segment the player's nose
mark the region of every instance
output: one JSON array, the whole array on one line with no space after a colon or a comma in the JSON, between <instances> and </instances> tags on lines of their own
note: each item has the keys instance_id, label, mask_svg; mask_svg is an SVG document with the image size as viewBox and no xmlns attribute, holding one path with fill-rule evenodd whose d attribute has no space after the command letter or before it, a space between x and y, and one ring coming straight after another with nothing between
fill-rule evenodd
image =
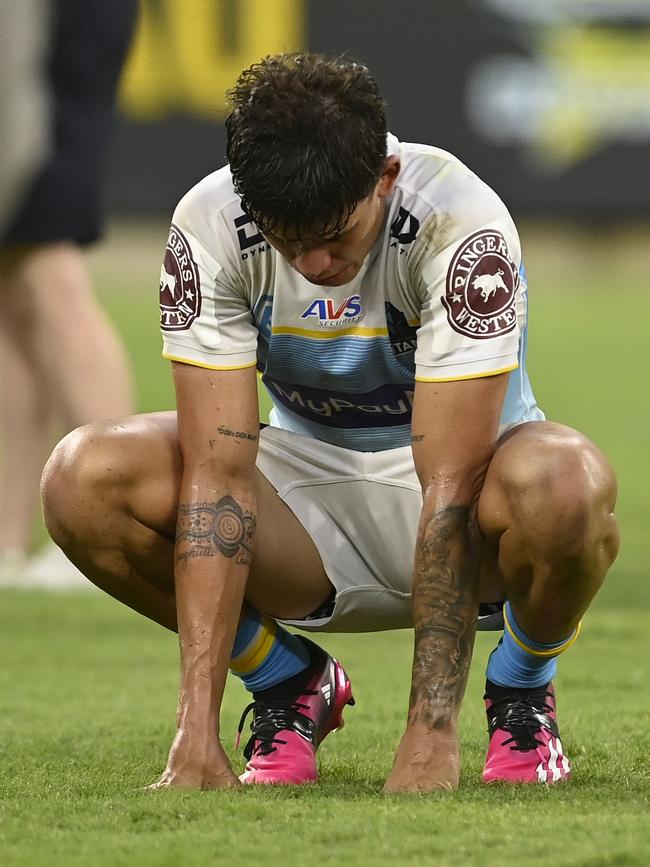
<instances>
[{"instance_id":1,"label":"player's nose","mask_svg":"<svg viewBox=\"0 0 650 867\"><path fill-rule=\"evenodd\" d=\"M301 251L294 259L292 264L296 270L308 279L316 279L320 277L327 276L332 263L331 256L326 248L313 248L313 249Z\"/></svg>"}]
</instances>

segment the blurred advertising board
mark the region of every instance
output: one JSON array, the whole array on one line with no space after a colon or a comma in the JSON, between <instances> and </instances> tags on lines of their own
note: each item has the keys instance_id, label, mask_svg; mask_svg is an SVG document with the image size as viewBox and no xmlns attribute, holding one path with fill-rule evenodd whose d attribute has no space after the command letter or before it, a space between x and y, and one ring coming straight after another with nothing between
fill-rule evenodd
<instances>
[{"instance_id":1,"label":"blurred advertising board","mask_svg":"<svg viewBox=\"0 0 650 867\"><path fill-rule=\"evenodd\" d=\"M181 194L198 179L224 162L224 94L241 69L268 53L300 49L347 54L370 65L388 103L390 127L401 139L432 143L454 152L496 189L516 214L571 216L597 219L650 216L650 0L455 0L405 0L401 3L367 0L142 0L140 24L123 81L110 199L113 211L167 214Z\"/></svg>"}]
</instances>

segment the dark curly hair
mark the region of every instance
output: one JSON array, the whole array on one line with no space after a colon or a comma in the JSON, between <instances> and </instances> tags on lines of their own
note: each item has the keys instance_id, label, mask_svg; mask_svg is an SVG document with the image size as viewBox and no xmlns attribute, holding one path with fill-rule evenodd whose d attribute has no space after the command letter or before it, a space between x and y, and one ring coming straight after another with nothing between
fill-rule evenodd
<instances>
[{"instance_id":1,"label":"dark curly hair","mask_svg":"<svg viewBox=\"0 0 650 867\"><path fill-rule=\"evenodd\" d=\"M386 155L386 126L385 105L375 82L364 65L341 58L296 53L269 56L242 72L236 84L227 94L232 109L226 121L228 158L236 191L241 196L243 207L263 232L289 228L298 239L305 234L323 232L333 235L340 231L359 202L369 195L380 177Z\"/></svg>"}]
</instances>

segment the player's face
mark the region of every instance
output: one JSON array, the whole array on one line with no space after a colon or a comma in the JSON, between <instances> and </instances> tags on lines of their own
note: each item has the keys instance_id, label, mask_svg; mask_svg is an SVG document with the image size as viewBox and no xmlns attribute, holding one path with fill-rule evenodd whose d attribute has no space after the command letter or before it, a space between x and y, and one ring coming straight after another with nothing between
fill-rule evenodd
<instances>
[{"instance_id":1,"label":"player's face","mask_svg":"<svg viewBox=\"0 0 650 867\"><path fill-rule=\"evenodd\" d=\"M319 235L303 237L299 241L288 232L266 233L265 238L290 264L293 268L310 282L320 286L338 287L348 283L356 276L382 228L385 208L385 198L392 190L399 171L399 161L395 156L387 158L383 173L372 193L357 205L342 230L335 235L329 235L325 232Z\"/></svg>"}]
</instances>

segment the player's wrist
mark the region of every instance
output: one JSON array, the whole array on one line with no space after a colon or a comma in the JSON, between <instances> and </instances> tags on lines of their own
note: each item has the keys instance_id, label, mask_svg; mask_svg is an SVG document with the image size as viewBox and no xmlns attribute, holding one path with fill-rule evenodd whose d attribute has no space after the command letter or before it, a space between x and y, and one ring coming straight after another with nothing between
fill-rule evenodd
<instances>
[{"instance_id":1,"label":"player's wrist","mask_svg":"<svg viewBox=\"0 0 650 867\"><path fill-rule=\"evenodd\" d=\"M182 679L177 716L177 727L179 731L205 732L211 735L219 731L219 713L222 694L203 679L193 676Z\"/></svg>"},{"instance_id":2,"label":"player's wrist","mask_svg":"<svg viewBox=\"0 0 650 867\"><path fill-rule=\"evenodd\" d=\"M460 756L457 729L455 721L441 728L432 728L425 722L418 720L411 725L408 725L398 747L393 765L384 789L386 793L407 792L424 792L439 789L449 790L457 787L460 777Z\"/></svg>"}]
</instances>

